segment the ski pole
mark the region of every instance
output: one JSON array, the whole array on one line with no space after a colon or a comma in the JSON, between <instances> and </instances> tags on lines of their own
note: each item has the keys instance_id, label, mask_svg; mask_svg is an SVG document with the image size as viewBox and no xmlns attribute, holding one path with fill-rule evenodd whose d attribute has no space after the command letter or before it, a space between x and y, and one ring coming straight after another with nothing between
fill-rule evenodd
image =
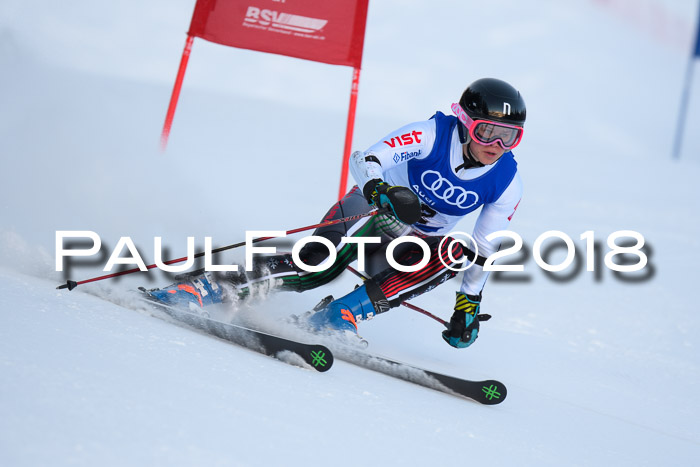
<instances>
[{"instance_id":1,"label":"ski pole","mask_svg":"<svg viewBox=\"0 0 700 467\"><path fill-rule=\"evenodd\" d=\"M326 221L316 224L289 230L284 233L289 235L317 228L358 220L365 217L373 216L377 214L387 212L384 210L374 210L369 212L343 218ZM66 284L58 285L56 289L65 289L72 290L79 285L125 275L142 271L138 268L135 268L127 270L79 281L67 280ZM240 247L246 245L245 241L211 250L211 254L213 254ZM173 264L187 260L189 257L183 257L162 262L165 265ZM260 237L252 239L251 243L256 243L272 239L278 237ZM205 255L205 251L194 254L193 258L201 257ZM148 270L156 268L155 264L145 266Z\"/></svg>"},{"instance_id":2,"label":"ski pole","mask_svg":"<svg viewBox=\"0 0 700 467\"><path fill-rule=\"evenodd\" d=\"M404 301L400 304L412 310L416 311L425 315L441 323L443 326L448 327L448 323L444 320L428 311L421 308L410 303L406 301ZM369 278L358 271L351 266L348 265L347 268L349 270L357 276L365 280Z\"/></svg>"}]
</instances>

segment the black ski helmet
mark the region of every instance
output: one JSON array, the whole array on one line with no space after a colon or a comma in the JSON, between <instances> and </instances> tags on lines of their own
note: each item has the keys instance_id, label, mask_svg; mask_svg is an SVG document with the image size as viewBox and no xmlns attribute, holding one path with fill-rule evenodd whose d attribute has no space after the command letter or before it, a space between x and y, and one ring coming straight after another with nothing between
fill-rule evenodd
<instances>
[{"instance_id":1,"label":"black ski helmet","mask_svg":"<svg viewBox=\"0 0 700 467\"><path fill-rule=\"evenodd\" d=\"M520 126L524 125L526 118L526 105L520 93L513 86L502 80L491 78L484 78L475 81L469 85L460 98L459 104L472 120L487 120Z\"/></svg>"}]
</instances>

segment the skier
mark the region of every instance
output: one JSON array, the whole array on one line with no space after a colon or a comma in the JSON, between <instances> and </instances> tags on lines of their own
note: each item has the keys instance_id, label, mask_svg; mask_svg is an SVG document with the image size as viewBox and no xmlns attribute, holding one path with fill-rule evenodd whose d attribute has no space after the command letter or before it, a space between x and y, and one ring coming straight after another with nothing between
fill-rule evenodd
<instances>
[{"instance_id":1,"label":"skier","mask_svg":"<svg viewBox=\"0 0 700 467\"><path fill-rule=\"evenodd\" d=\"M258 258L252 272L227 273L218 277L199 271L168 287L149 291L152 297L168 304L192 303L196 307L238 299L252 293L256 287L269 286L274 278L281 289L301 292L324 285L340 275L357 256L358 244L341 243L341 237L379 236L382 243L364 246L371 277L352 292L336 300L329 296L303 317L304 324L316 330L327 329L357 333L357 321L369 319L435 287L458 274L456 270L466 258L476 259L471 250L451 238L443 239L464 216L481 208L473 233L478 253L475 264L465 271L448 328L441 335L449 345L458 348L469 347L477 339L482 291L488 275L483 269L484 258L497 251L500 243L486 240L490 233L507 229L522 196L522 184L512 150L521 142L526 114L525 102L519 92L509 84L498 79L484 78L470 84L452 109L455 116L446 116L439 111L428 120L409 124L393 132L363 152L355 152L350 159L350 170L357 184L324 216L324 221L356 215L380 208L389 212L317 229L313 234L328 239L336 246L337 256L334 263L321 272L307 272L295 265L290 253ZM419 237L430 247L430 260L417 272L402 272L389 266L385 259L386 246L392 239L408 235ZM394 251L395 260L405 266L418 264L425 254L418 244L406 242ZM320 265L328 256L328 248L318 243L310 243L300 250L299 258L307 265Z\"/></svg>"}]
</instances>

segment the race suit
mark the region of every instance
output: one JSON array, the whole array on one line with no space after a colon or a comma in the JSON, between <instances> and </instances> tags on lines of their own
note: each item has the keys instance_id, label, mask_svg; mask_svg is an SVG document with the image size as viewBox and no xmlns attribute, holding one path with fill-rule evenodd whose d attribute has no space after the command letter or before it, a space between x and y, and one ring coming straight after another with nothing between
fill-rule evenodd
<instances>
[{"instance_id":1,"label":"race suit","mask_svg":"<svg viewBox=\"0 0 700 467\"><path fill-rule=\"evenodd\" d=\"M257 261L255 272L230 278L244 294L251 285L274 278L281 279L281 288L301 292L326 284L342 273L357 256L357 245L340 242L343 236L380 236L382 244L366 245L367 270L372 276L366 283L373 292L375 305L378 313L397 306L403 301L428 291L458 274L443 264L458 267L465 253L459 243L452 244L451 259L447 251L439 251L438 246L443 237L453 230L458 221L471 212L481 209L472 234L480 257L487 257L499 249L500 239L486 240L488 234L501 230L506 230L522 196L522 184L513 154L506 151L495 164L485 166L465 164L463 145L469 140L457 118L438 112L428 120L409 124L391 133L365 151L354 153L350 161L350 170L357 184L349 193L329 210L323 220L337 219L368 212L373 209L364 197L362 188L371 180L379 179L393 185L409 187L420 199L423 215L419 222L407 227L388 215L377 215L317 229L313 234L328 238L336 247L337 256L335 262L323 272L306 272L294 265L290 254L267 257ZM387 266L384 256L386 245L399 234L420 236L430 246L431 258L427 265L416 272L401 272ZM465 272L459 291L469 295L480 295L488 275L480 265L475 264ZM300 251L300 259L308 265L318 265L328 257L328 249L317 243L309 243ZM397 262L406 265L417 264L423 257L423 252L416 244L406 243L394 255Z\"/></svg>"}]
</instances>

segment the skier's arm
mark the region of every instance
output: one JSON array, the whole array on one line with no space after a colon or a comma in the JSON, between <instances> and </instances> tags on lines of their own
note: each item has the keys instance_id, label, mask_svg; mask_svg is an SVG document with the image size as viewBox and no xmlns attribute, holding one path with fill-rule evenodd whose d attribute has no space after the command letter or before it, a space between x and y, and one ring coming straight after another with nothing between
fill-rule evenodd
<instances>
[{"instance_id":1,"label":"skier's arm","mask_svg":"<svg viewBox=\"0 0 700 467\"><path fill-rule=\"evenodd\" d=\"M499 199L493 203L484 205L474 227L473 236L478 247L478 255L487 258L499 249L502 238L497 238L490 241L485 239L491 233L507 229L522 197L522 182L518 172ZM489 274L484 271L482 266L475 264L465 272L460 291L467 295L476 296L480 295Z\"/></svg>"},{"instance_id":2,"label":"skier's arm","mask_svg":"<svg viewBox=\"0 0 700 467\"><path fill-rule=\"evenodd\" d=\"M450 345L457 348L465 348L473 344L478 336L480 317L481 292L488 276L481 265L473 264L465 273L460 289L457 293L454 311L447 330L442 332L443 339ZM522 182L517 172L512 182L496 202L484 205L476 224L473 235L478 247L478 256L487 257L496 252L500 245L500 239L495 239L491 242L487 241L485 237L494 232L507 229L522 196Z\"/></svg>"},{"instance_id":3,"label":"skier's arm","mask_svg":"<svg viewBox=\"0 0 700 467\"><path fill-rule=\"evenodd\" d=\"M421 209L420 202L416 194L409 188L401 186L392 186L384 181L384 175L387 170L405 163L410 159L426 157L432 147L435 137L435 122L431 120L427 122L419 122L407 125L391 133L364 152L356 152L351 156L350 165L351 172L362 192L370 204L389 209L393 212L394 216L405 224L413 224L419 221L421 217Z\"/></svg>"},{"instance_id":4,"label":"skier's arm","mask_svg":"<svg viewBox=\"0 0 700 467\"><path fill-rule=\"evenodd\" d=\"M384 180L384 173L392 168L405 163L410 159L427 157L434 143L436 129L434 120L409 124L391 133L365 151L358 151L352 154L350 161L350 171L358 186L363 190L371 180Z\"/></svg>"}]
</instances>

